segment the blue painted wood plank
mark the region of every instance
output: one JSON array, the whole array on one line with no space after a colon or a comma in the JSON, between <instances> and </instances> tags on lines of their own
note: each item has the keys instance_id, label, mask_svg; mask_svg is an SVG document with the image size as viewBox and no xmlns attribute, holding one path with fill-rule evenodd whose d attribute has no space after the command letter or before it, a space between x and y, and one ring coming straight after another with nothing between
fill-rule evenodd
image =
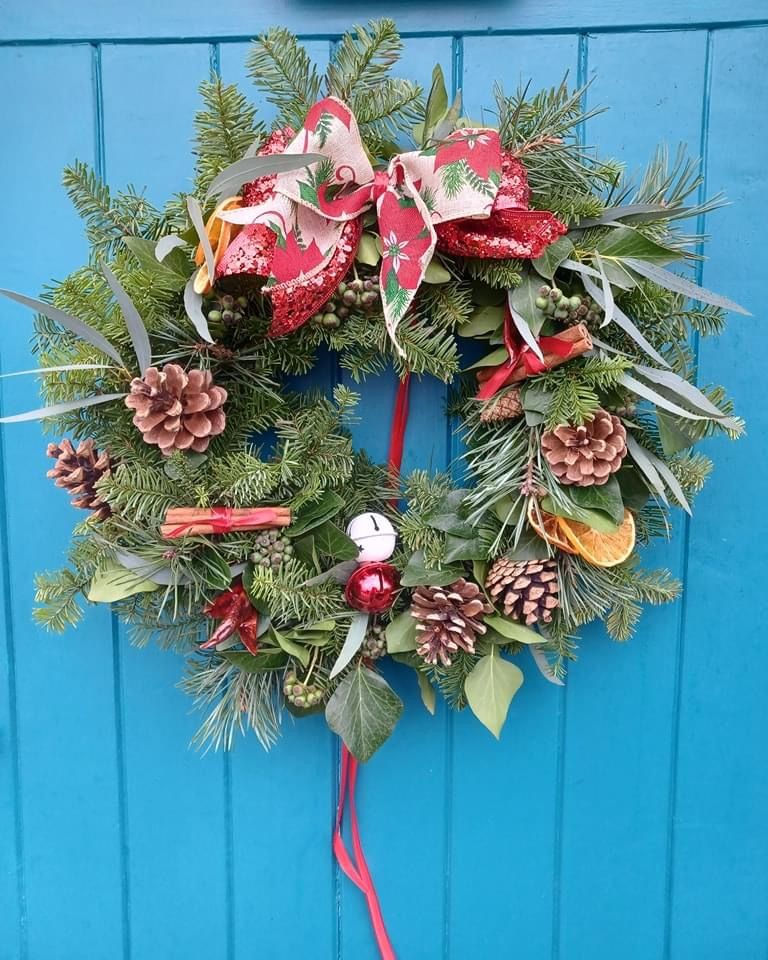
<instances>
[{"instance_id":1,"label":"blue painted wood plank","mask_svg":"<svg viewBox=\"0 0 768 960\"><path fill-rule=\"evenodd\" d=\"M153 648L135 649L121 630L122 709L125 734L124 762L131 948L134 957L179 957L226 956L229 932L228 861L229 806L223 756L214 754L203 756L188 746L201 717L191 712L189 699L176 686L183 670L183 656ZM203 44L171 47L105 47L102 52L106 177L111 184L147 185L149 198L160 204L189 185L193 167L190 145L194 112L199 108L197 85L210 74L209 46Z\"/></svg>"},{"instance_id":2,"label":"blue painted wood plank","mask_svg":"<svg viewBox=\"0 0 768 960\"><path fill-rule=\"evenodd\" d=\"M526 681L512 704L500 743L467 711L455 718L453 774L453 841L451 854L450 917L446 956L453 958L502 955L504 950L523 960L537 960L551 955L553 915L552 877L559 850L557 815L559 780L559 714L563 693L541 678L532 660L527 655L518 660ZM487 122L494 122L493 83L499 81L510 94L530 79L532 92L559 83L567 71L576 74L578 55L577 37L466 38L463 49L465 108L474 118L484 115Z\"/></svg>"},{"instance_id":3,"label":"blue painted wood plank","mask_svg":"<svg viewBox=\"0 0 768 960\"><path fill-rule=\"evenodd\" d=\"M129 5L110 0L101 4L77 3L63 7L52 0L41 0L30 8L17 0L4 10L1 38L62 38L162 37L237 37L245 39L276 23L300 33L329 35L343 32L351 23L385 15L395 17L404 31L459 33L504 30L539 32L558 30L593 30L598 28L651 27L667 24L730 23L766 19L766 9L762 0L746 0L734 8L717 0L704 0L694 5L685 0L648 0L644 3L606 3L594 0L571 4L557 0L480 0L471 4L444 2L415 5L406 0L391 0L384 11L378 3L364 2L351 5L333 0L266 0L256 5L245 0L216 5L192 5L182 0L169 0L161 5L145 0Z\"/></svg>"},{"instance_id":4,"label":"blue painted wood plank","mask_svg":"<svg viewBox=\"0 0 768 960\"><path fill-rule=\"evenodd\" d=\"M120 851L114 833L117 803L112 653L108 610L95 613L65 641L32 626L33 573L60 565L74 522L83 518L67 507L65 496L46 479L45 443L37 423L4 429L5 485L8 493L7 514L11 630L5 638L15 646L17 746L20 755L19 816L24 858L22 900L15 917L6 918L21 928L21 946L11 947L18 936L12 931L2 945L6 957L80 956L85 943L94 955L121 957ZM14 95L5 97L4 128L14 133L14 150L2 153L0 174L9 188L3 211L17 238L3 250L3 285L35 294L54 275L62 276L81 261L86 249L78 220L59 184L61 167L76 156L93 157L91 50L80 48L5 50L0 55L0 83ZM29 313L8 304L0 307L3 320L2 354L4 370L32 367L28 344L33 320ZM3 401L6 412L39 406L35 381L22 378L5 382Z\"/></svg>"},{"instance_id":5,"label":"blue painted wood plank","mask_svg":"<svg viewBox=\"0 0 768 960\"><path fill-rule=\"evenodd\" d=\"M681 608L681 603L645 611L635 638L624 646L613 642L596 626L585 634L578 663L572 668L567 690L562 870L560 880L560 955L615 955L640 960L661 955L663 949L666 884L667 822L672 729L675 709L676 641ZM621 160L637 181L659 142L668 144L673 157L679 141L687 141L694 159L699 153L707 36L697 32L590 37L586 58L592 85L588 92L589 106L605 104L609 109L586 124L585 142L600 145L601 154ZM672 544L658 544L643 553L645 566L669 566L678 577L683 573L684 524L677 520ZM635 79L641 74L645 77L640 90Z\"/></svg>"},{"instance_id":6,"label":"blue painted wood plank","mask_svg":"<svg viewBox=\"0 0 768 960\"><path fill-rule=\"evenodd\" d=\"M728 384L741 414L747 418L748 434L737 445L714 439L707 448L717 463L712 481L701 497L691 532L685 619L676 794L673 813L673 851L669 954L675 960L727 956L748 960L765 957L768 950L768 841L763 818L768 800L768 777L763 740L768 721L764 686L757 665L763 650L763 625L768 609L764 588L766 522L761 507L765 487L766 449L763 438L768 427L765 404L764 365L757 342L763 301L762 240L768 211L767 188L768 138L759 118L764 114L768 69L765 53L767 30L714 36L708 170L710 189L723 189L734 204L707 219L713 237L702 281L710 288L729 290L756 315L752 318L732 317L727 335L720 341L701 340L700 381Z\"/></svg>"}]
</instances>

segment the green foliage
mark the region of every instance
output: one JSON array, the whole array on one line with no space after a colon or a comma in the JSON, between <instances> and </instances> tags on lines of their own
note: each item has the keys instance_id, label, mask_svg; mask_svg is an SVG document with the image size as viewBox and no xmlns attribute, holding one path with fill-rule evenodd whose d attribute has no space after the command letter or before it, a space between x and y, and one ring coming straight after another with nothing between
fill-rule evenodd
<instances>
[{"instance_id":1,"label":"green foliage","mask_svg":"<svg viewBox=\"0 0 768 960\"><path fill-rule=\"evenodd\" d=\"M239 91L235 85L226 84L216 75L199 86L204 108L196 115L194 151L198 158L194 192L204 194L214 177L227 166L242 158L248 149L264 135L264 127L256 122L256 110Z\"/></svg>"},{"instance_id":2,"label":"green foliage","mask_svg":"<svg viewBox=\"0 0 768 960\"><path fill-rule=\"evenodd\" d=\"M87 583L68 567L54 573L38 574L35 578L35 601L42 605L34 610L33 616L36 623L58 633L77 624L82 616L82 610L78 598Z\"/></svg>"},{"instance_id":3,"label":"green foliage","mask_svg":"<svg viewBox=\"0 0 768 960\"><path fill-rule=\"evenodd\" d=\"M623 374L632 367L631 361L621 357L589 357L583 360L573 361L543 375L532 382L532 387L540 385L547 396L546 426L549 430L563 423L582 424L591 419L601 405L604 394L619 385Z\"/></svg>"},{"instance_id":4,"label":"green foliage","mask_svg":"<svg viewBox=\"0 0 768 960\"><path fill-rule=\"evenodd\" d=\"M320 95L320 78L306 51L299 43L296 37L284 28L275 27L257 39L246 59L246 66L253 81L264 93L267 100L279 109L278 125L290 125L297 129L302 126L306 113Z\"/></svg>"}]
</instances>

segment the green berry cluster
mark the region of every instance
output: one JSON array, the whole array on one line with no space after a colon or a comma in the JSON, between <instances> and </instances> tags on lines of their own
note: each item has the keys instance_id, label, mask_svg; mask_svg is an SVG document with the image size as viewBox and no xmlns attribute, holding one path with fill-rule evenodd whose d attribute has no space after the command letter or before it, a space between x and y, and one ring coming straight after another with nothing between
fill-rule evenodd
<instances>
[{"instance_id":1,"label":"green berry cluster","mask_svg":"<svg viewBox=\"0 0 768 960\"><path fill-rule=\"evenodd\" d=\"M276 528L263 531L258 537L255 549L249 557L254 564L267 567L279 567L285 558L293 554L294 549L289 539L281 535L280 530Z\"/></svg>"},{"instance_id":2,"label":"green berry cluster","mask_svg":"<svg viewBox=\"0 0 768 960\"><path fill-rule=\"evenodd\" d=\"M602 317L602 311L598 304L585 293L568 296L565 292L558 288L542 285L539 290L539 294L535 302L537 308L547 316L565 323L579 323L594 324L599 322Z\"/></svg>"},{"instance_id":3,"label":"green berry cluster","mask_svg":"<svg viewBox=\"0 0 768 960\"><path fill-rule=\"evenodd\" d=\"M377 277L364 278L356 277L348 282L341 282L331 299L324 305L323 309L313 316L313 322L328 329L337 329L353 313L369 314L375 310L380 300L380 292L379 281Z\"/></svg>"},{"instance_id":4,"label":"green berry cluster","mask_svg":"<svg viewBox=\"0 0 768 960\"><path fill-rule=\"evenodd\" d=\"M234 297L225 293L212 302L207 314L208 321L214 324L222 323L226 326L234 324L242 320L249 305L248 298L244 296Z\"/></svg>"},{"instance_id":5,"label":"green berry cluster","mask_svg":"<svg viewBox=\"0 0 768 960\"><path fill-rule=\"evenodd\" d=\"M381 658L387 653L384 627L378 624L374 624L369 627L363 643L362 652L364 657L372 660Z\"/></svg>"},{"instance_id":6,"label":"green berry cluster","mask_svg":"<svg viewBox=\"0 0 768 960\"><path fill-rule=\"evenodd\" d=\"M283 684L283 692L286 699L293 707L308 709L321 703L324 697L324 691L318 684L301 682L294 670L290 670L285 673Z\"/></svg>"}]
</instances>

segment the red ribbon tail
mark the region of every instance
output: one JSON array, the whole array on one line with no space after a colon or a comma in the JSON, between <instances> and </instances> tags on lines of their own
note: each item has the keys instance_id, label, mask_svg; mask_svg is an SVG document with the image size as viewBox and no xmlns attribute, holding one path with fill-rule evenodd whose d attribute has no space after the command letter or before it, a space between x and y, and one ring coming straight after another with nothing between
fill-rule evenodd
<instances>
[{"instance_id":1,"label":"red ribbon tail","mask_svg":"<svg viewBox=\"0 0 768 960\"><path fill-rule=\"evenodd\" d=\"M393 486L397 487L399 482L399 476L403 458L405 434L409 410L409 395L410 373L407 373L403 379L399 381L394 408L388 457L388 465L392 480ZM396 505L398 497L394 497L390 502L392 506Z\"/></svg>"},{"instance_id":2,"label":"red ribbon tail","mask_svg":"<svg viewBox=\"0 0 768 960\"><path fill-rule=\"evenodd\" d=\"M343 872L365 894L377 944L382 960L396 960L396 956L387 932L378 896L363 852L355 801L355 793L358 765L357 761L342 742L339 795L333 844L334 853ZM346 848L342 835L342 825L346 799L349 800L350 822L354 859Z\"/></svg>"}]
</instances>

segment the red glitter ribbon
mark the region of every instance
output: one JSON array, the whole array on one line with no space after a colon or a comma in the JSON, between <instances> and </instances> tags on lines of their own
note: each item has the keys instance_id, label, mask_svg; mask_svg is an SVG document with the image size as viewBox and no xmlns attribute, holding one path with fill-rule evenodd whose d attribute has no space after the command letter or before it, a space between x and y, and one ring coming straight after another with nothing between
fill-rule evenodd
<instances>
[{"instance_id":1,"label":"red glitter ribbon","mask_svg":"<svg viewBox=\"0 0 768 960\"><path fill-rule=\"evenodd\" d=\"M490 399L501 389L508 384L521 363L527 376L539 374L548 369L528 344L523 341L513 324L508 305L505 310L504 329L504 341L508 356L508 360L498 366L484 382L476 395L477 399L484 400ZM561 357L566 357L572 352L573 344L556 337L541 337L537 341L541 349Z\"/></svg>"},{"instance_id":2,"label":"red glitter ribbon","mask_svg":"<svg viewBox=\"0 0 768 960\"><path fill-rule=\"evenodd\" d=\"M164 538L174 538L183 536L193 528L202 524L212 526L212 534L223 534L238 530L246 530L276 523L278 515L273 507L255 508L246 512L238 511L228 507L214 507L203 516L184 522L164 533Z\"/></svg>"}]
</instances>

